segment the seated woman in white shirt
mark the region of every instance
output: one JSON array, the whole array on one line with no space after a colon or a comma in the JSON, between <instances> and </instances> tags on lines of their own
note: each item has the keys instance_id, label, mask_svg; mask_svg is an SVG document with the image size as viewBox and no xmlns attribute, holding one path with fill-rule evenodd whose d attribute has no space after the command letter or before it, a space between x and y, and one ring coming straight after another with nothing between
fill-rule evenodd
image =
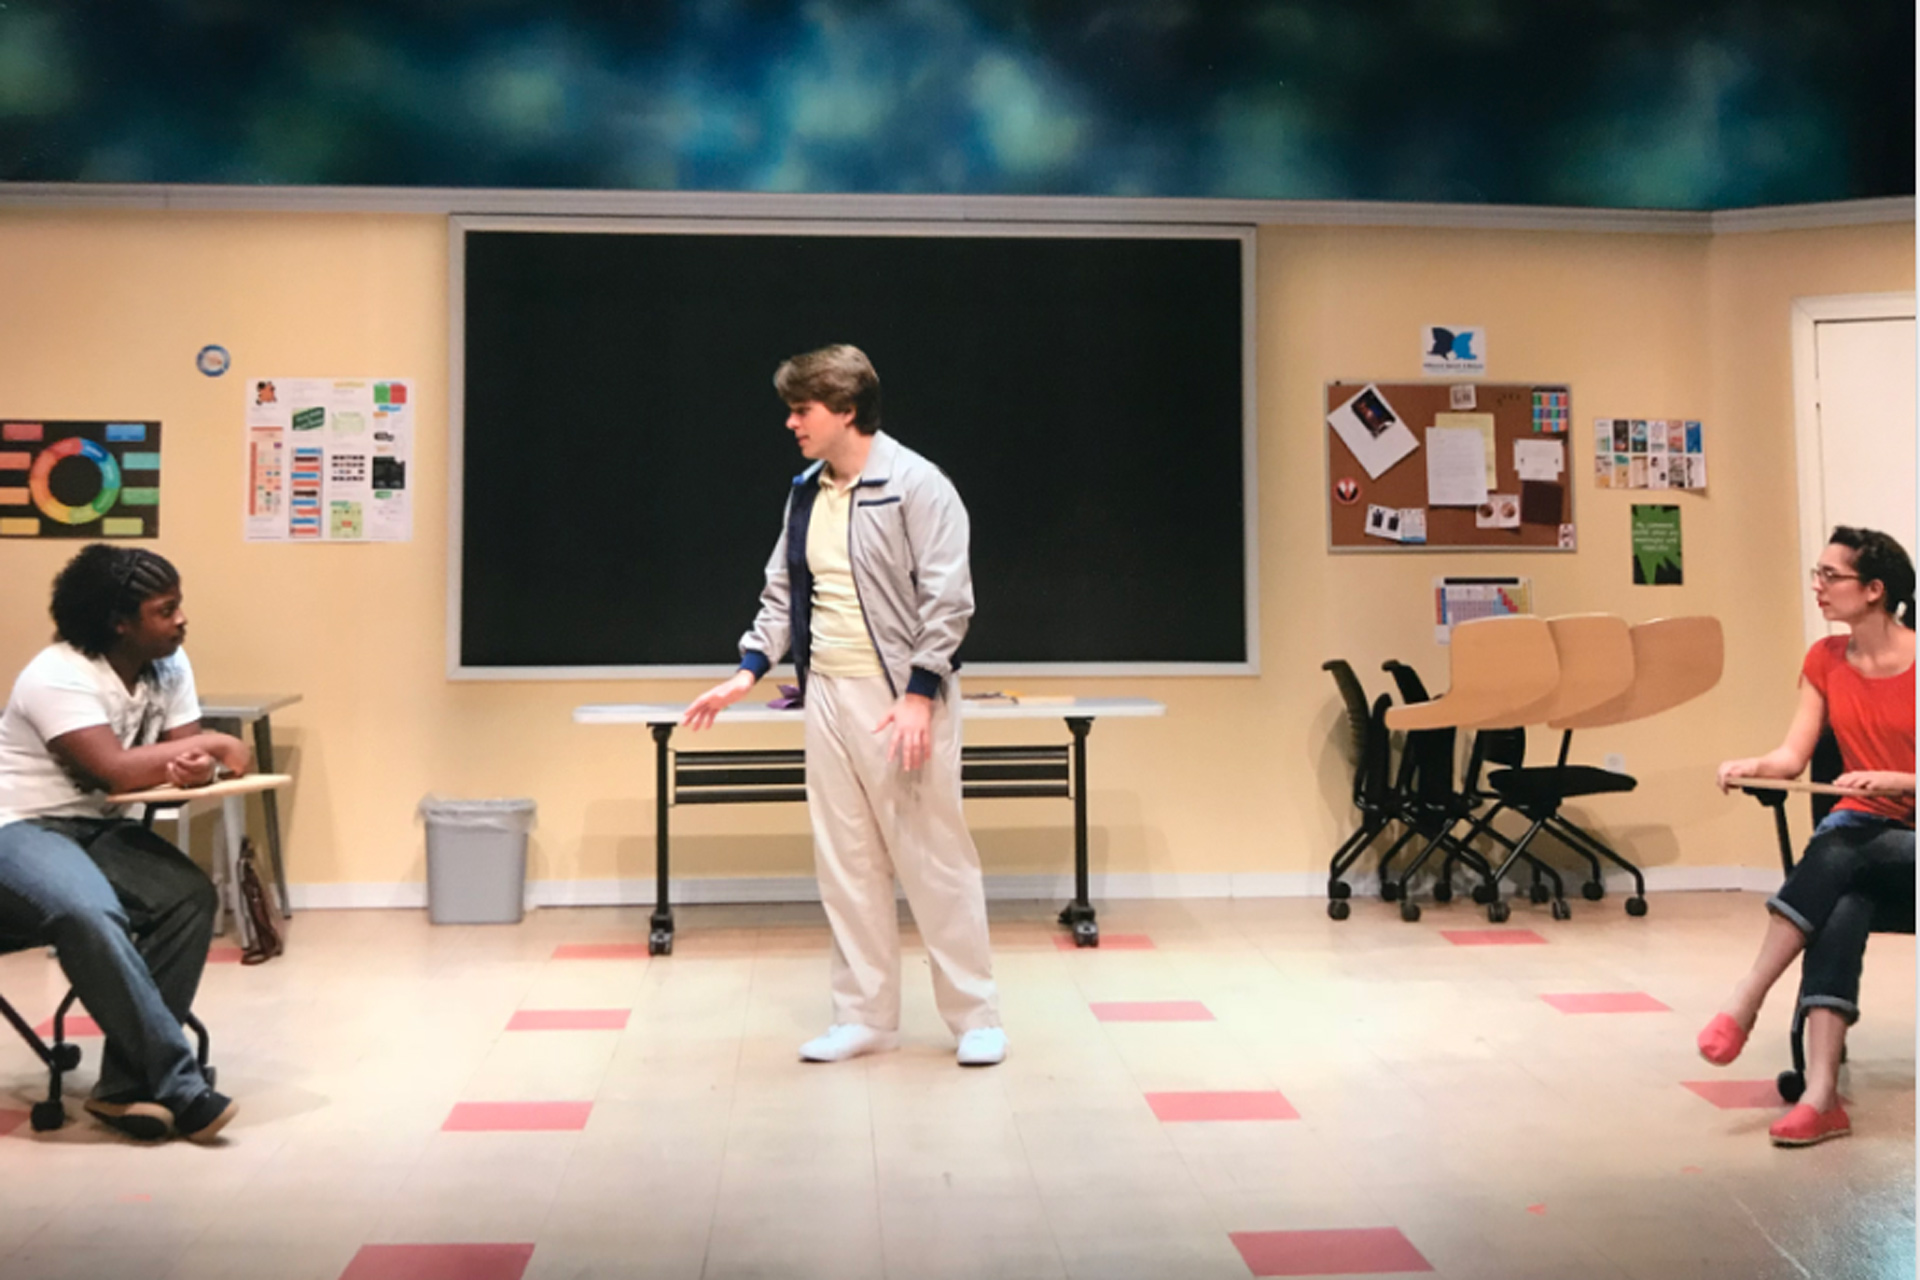
<instances>
[{"instance_id":1,"label":"seated woman in white shirt","mask_svg":"<svg viewBox=\"0 0 1920 1280\"><path fill-rule=\"evenodd\" d=\"M189 787L250 768L250 752L236 737L202 730L192 668L181 646L187 630L179 574L163 557L140 548L93 544L80 551L54 579L51 608L57 638L22 670L0 720L0 937L12 945L52 945L81 1002L106 1035L99 1080L84 1107L101 1122L139 1141L159 1141L173 1135L210 1142L234 1116L238 1106L207 1083L182 1030L208 954L217 902L212 883L183 853L105 800L109 794L170 783Z\"/></svg>"}]
</instances>

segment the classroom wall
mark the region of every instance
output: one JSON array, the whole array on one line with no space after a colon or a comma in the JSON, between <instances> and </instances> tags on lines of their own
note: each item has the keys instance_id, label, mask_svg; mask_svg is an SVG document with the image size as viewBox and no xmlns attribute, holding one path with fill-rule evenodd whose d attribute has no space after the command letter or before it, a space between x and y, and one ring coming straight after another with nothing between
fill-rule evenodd
<instances>
[{"instance_id":1,"label":"classroom wall","mask_svg":"<svg viewBox=\"0 0 1920 1280\"><path fill-rule=\"evenodd\" d=\"M1530 574L1542 612L1718 613L1729 628L1728 681L1702 701L1652 722L1581 735L1579 758L1622 752L1641 789L1588 806L1583 817L1651 868L1766 867L1774 853L1760 813L1710 786L1715 761L1772 745L1786 720L1799 653L1788 306L1793 295L1912 289L1914 227L1910 224L1710 237L1601 233L1267 227L1259 235L1259 442L1262 674L1252 678L1074 681L1074 692L1163 698L1166 720L1099 723L1091 736L1094 868L1162 892L1310 890L1350 821L1344 723L1322 660L1345 656L1376 690L1381 659L1401 657L1444 688L1445 652L1431 637L1431 579L1438 574ZM162 550L184 570L194 660L205 691L297 690L305 700L274 719L298 782L288 800L290 872L307 902L408 901L425 871L416 804L422 796L532 795L541 805L532 870L559 897L643 896L652 861L651 743L643 729L574 726L569 712L579 702L686 700L703 682L455 683L444 678L446 590L447 234L440 216L47 210L0 215L0 417L159 418L165 423ZM1415 378L1420 324L1455 322L1488 327L1491 381L1567 381L1574 391L1573 473L1578 554L1328 554L1322 384L1331 377ZM364 376L417 380L415 539L406 545L298 546L242 542L242 384L249 376ZM1627 493L1595 491L1585 470L1594 416L1697 417L1706 421L1712 488L1683 495L1686 586L1630 586ZM767 806L676 813L676 870L691 877L805 877L811 869L803 808ZM989 874L1061 875L1070 863L1070 816L1064 802L1012 801L970 806ZM46 583L77 543L0 540L0 671L15 672L47 638ZM196 372L193 354L208 341L230 349L235 369L217 380ZM791 742L778 730L716 730L711 746ZM974 741L1029 741L1046 727L979 726ZM1023 679L1029 692L1067 687Z\"/></svg>"}]
</instances>

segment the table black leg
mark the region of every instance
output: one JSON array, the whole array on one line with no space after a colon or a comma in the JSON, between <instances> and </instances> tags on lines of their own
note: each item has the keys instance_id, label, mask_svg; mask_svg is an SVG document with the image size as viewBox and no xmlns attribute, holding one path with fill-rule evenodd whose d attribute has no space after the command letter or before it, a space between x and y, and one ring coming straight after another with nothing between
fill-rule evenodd
<instances>
[{"instance_id":1,"label":"table black leg","mask_svg":"<svg viewBox=\"0 0 1920 1280\"><path fill-rule=\"evenodd\" d=\"M669 902L669 742L674 726L670 724L656 724L650 727L656 746L656 903L650 919L649 955L671 955L675 924Z\"/></svg>"},{"instance_id":2,"label":"table black leg","mask_svg":"<svg viewBox=\"0 0 1920 1280\"><path fill-rule=\"evenodd\" d=\"M1099 933L1089 889L1086 756L1086 739L1092 725L1092 718L1068 717L1066 723L1073 738L1073 786L1075 854L1075 897L1060 913L1059 922L1071 928L1075 945L1081 947L1098 947Z\"/></svg>"},{"instance_id":3,"label":"table black leg","mask_svg":"<svg viewBox=\"0 0 1920 1280\"><path fill-rule=\"evenodd\" d=\"M282 837L276 791L268 790L261 793L266 826L267 845L283 919L290 919L292 914L282 852ZM269 717L262 715L253 724L258 772L274 773L274 756Z\"/></svg>"}]
</instances>

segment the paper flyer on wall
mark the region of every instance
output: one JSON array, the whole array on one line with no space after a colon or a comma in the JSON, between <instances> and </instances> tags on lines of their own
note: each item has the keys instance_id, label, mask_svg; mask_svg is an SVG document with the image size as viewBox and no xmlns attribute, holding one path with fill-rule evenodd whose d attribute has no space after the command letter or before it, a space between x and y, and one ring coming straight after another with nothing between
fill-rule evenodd
<instances>
[{"instance_id":1,"label":"paper flyer on wall","mask_svg":"<svg viewBox=\"0 0 1920 1280\"><path fill-rule=\"evenodd\" d=\"M413 427L411 379L276 378L247 381L245 537L250 541L408 541L412 533L411 490L416 478L410 473Z\"/></svg>"},{"instance_id":2,"label":"paper flyer on wall","mask_svg":"<svg viewBox=\"0 0 1920 1280\"><path fill-rule=\"evenodd\" d=\"M1533 612L1530 578L1521 577L1458 578L1434 578L1435 637L1437 644L1449 644L1451 628L1460 623L1481 618L1529 614Z\"/></svg>"},{"instance_id":3,"label":"paper flyer on wall","mask_svg":"<svg viewBox=\"0 0 1920 1280\"><path fill-rule=\"evenodd\" d=\"M1376 386L1370 384L1329 414L1326 419L1371 478L1375 479L1418 447L1418 442Z\"/></svg>"}]
</instances>

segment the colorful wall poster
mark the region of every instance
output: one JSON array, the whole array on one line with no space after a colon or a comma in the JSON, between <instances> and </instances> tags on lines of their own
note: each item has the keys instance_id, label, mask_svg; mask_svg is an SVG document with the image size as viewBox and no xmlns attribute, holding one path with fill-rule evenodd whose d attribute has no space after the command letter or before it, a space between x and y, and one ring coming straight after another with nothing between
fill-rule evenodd
<instances>
[{"instance_id":1,"label":"colorful wall poster","mask_svg":"<svg viewBox=\"0 0 1920 1280\"><path fill-rule=\"evenodd\" d=\"M1635 503L1632 507L1631 542L1633 559L1632 580L1635 585L1683 585L1681 521L1680 508L1676 505Z\"/></svg>"},{"instance_id":2,"label":"colorful wall poster","mask_svg":"<svg viewBox=\"0 0 1920 1280\"><path fill-rule=\"evenodd\" d=\"M1435 637L1438 644L1449 644L1451 628L1460 623L1481 618L1531 614L1533 610L1530 579L1523 577L1444 577L1434 579Z\"/></svg>"},{"instance_id":3,"label":"colorful wall poster","mask_svg":"<svg viewBox=\"0 0 1920 1280\"><path fill-rule=\"evenodd\" d=\"M417 478L411 474L413 407L410 379L249 379L245 437L247 489L245 515L246 538L252 541L408 541L412 532L411 492Z\"/></svg>"},{"instance_id":4,"label":"colorful wall poster","mask_svg":"<svg viewBox=\"0 0 1920 1280\"><path fill-rule=\"evenodd\" d=\"M1598 488L1629 489L1678 489L1703 491L1708 487L1702 425L1698 420L1595 419L1595 483Z\"/></svg>"},{"instance_id":5,"label":"colorful wall poster","mask_svg":"<svg viewBox=\"0 0 1920 1280\"><path fill-rule=\"evenodd\" d=\"M151 538L160 534L160 422L152 421L20 420L0 420L0 537Z\"/></svg>"}]
</instances>

